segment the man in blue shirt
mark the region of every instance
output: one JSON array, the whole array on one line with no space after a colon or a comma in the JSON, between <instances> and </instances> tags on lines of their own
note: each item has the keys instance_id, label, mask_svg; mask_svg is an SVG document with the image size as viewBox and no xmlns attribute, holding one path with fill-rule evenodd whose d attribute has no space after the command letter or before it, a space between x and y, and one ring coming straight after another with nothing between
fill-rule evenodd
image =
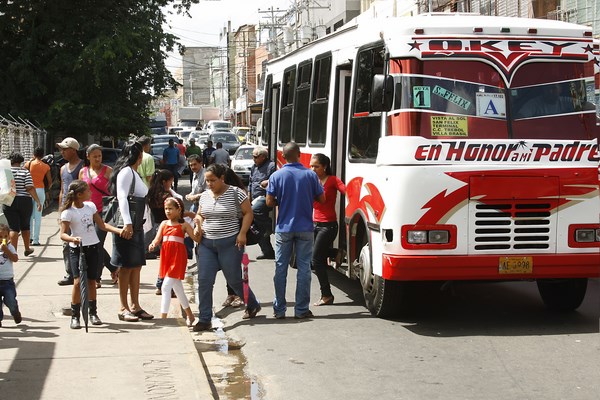
<instances>
[{"instance_id":1,"label":"man in blue shirt","mask_svg":"<svg viewBox=\"0 0 600 400\"><path fill-rule=\"evenodd\" d=\"M313 314L309 309L311 274L310 263L312 258L313 238L313 204L315 200L322 203L326 200L323 189L316 174L311 170L305 167L299 162L300 156L300 150L297 144L289 141L283 148L283 156L287 163L279 170L272 174L269 180L266 192L266 204L270 207L278 206L278 211L275 232L275 271L274 284L275 288L274 315L276 319L283 319L287 308L285 296L288 266L294 250L297 269L297 278L294 313L297 319L311 318Z\"/></svg>"},{"instance_id":2,"label":"man in blue shirt","mask_svg":"<svg viewBox=\"0 0 600 400\"><path fill-rule=\"evenodd\" d=\"M178 168L180 152L178 148L174 144L174 140L169 138L168 146L163 152L163 163L166 169L170 170L174 174L174 179L173 190L177 191L179 173L178 175Z\"/></svg>"}]
</instances>

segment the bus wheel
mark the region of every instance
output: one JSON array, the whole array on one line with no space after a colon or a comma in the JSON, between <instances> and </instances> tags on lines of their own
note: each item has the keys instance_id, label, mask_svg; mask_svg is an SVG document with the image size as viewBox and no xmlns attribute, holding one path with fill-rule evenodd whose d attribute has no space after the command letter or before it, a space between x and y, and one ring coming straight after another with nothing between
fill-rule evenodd
<instances>
[{"instance_id":1,"label":"bus wheel","mask_svg":"<svg viewBox=\"0 0 600 400\"><path fill-rule=\"evenodd\" d=\"M544 303L550 310L563 312L575 310L580 306L585 296L588 278L579 278L577 279L538 279L537 282L538 289Z\"/></svg>"},{"instance_id":2,"label":"bus wheel","mask_svg":"<svg viewBox=\"0 0 600 400\"><path fill-rule=\"evenodd\" d=\"M359 257L360 272L359 276L367 309L375 316L383 318L393 316L400 311L401 285L399 282L386 280L379 276L373 274L371 260L371 253L368 245L365 245L361 250Z\"/></svg>"}]
</instances>

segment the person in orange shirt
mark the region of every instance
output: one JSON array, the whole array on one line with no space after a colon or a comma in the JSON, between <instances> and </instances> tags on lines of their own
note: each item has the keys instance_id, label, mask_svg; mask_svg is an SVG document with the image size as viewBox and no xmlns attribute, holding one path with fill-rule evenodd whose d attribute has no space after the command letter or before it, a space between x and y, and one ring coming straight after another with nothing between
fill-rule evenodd
<instances>
[{"instance_id":1,"label":"person in orange shirt","mask_svg":"<svg viewBox=\"0 0 600 400\"><path fill-rule=\"evenodd\" d=\"M32 178L34 187L38 197L42 205L42 210L38 210L33 199L34 205L30 223L31 227L31 242L33 246L39 246L40 244L39 240L42 214L46 196L45 193L45 187L51 188L52 184L52 179L49 165L42 161L44 154L43 148L39 147L34 150L34 158L26 163L25 168L29 170ZM46 185L44 182L45 179Z\"/></svg>"},{"instance_id":2,"label":"person in orange shirt","mask_svg":"<svg viewBox=\"0 0 600 400\"><path fill-rule=\"evenodd\" d=\"M181 155L185 156L186 148L184 144L184 140L183 139L179 139L177 144L176 145Z\"/></svg>"}]
</instances>

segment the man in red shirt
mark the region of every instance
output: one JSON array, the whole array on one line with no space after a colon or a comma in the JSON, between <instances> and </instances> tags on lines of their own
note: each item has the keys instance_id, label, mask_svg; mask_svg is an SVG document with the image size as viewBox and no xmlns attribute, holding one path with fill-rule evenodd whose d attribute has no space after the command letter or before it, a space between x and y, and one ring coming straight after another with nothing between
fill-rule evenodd
<instances>
[{"instance_id":1,"label":"man in red shirt","mask_svg":"<svg viewBox=\"0 0 600 400\"><path fill-rule=\"evenodd\" d=\"M183 139L179 139L177 145L178 150L179 148L180 155L181 155L185 156L186 148L184 144L182 143L184 142Z\"/></svg>"}]
</instances>

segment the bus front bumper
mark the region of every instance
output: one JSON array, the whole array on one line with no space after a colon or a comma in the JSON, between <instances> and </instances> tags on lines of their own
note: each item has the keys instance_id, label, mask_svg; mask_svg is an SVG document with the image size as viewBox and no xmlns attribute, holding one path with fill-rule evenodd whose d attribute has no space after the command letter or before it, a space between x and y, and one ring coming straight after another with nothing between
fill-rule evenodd
<instances>
[{"instance_id":1,"label":"bus front bumper","mask_svg":"<svg viewBox=\"0 0 600 400\"><path fill-rule=\"evenodd\" d=\"M549 254L521 255L513 254L509 256L497 255L441 256L406 256L383 254L383 278L388 280L405 281L440 280L501 280L524 279L553 278L587 278L600 276L600 252L598 253L576 254ZM507 258L509 263L518 263L520 259L527 259L528 268L506 268Z\"/></svg>"}]
</instances>

